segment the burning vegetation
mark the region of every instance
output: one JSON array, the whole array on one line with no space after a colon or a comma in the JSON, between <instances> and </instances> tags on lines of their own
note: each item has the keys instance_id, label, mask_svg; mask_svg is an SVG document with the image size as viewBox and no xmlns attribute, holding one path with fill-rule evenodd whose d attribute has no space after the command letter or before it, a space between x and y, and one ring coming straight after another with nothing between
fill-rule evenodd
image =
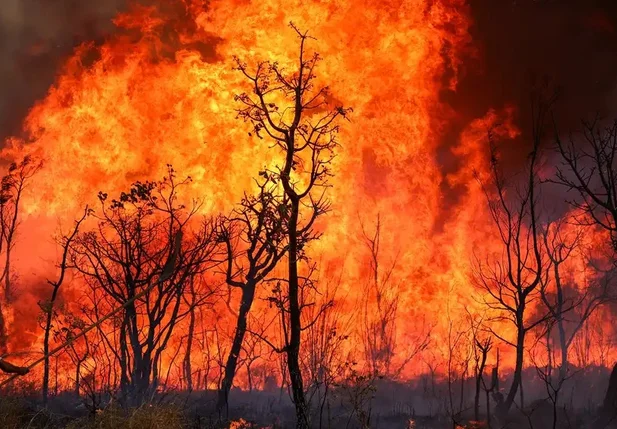
<instances>
[{"instance_id":1,"label":"burning vegetation","mask_svg":"<svg viewBox=\"0 0 617 429\"><path fill-rule=\"evenodd\" d=\"M602 120L584 121L581 131L560 124L561 91L548 79L535 79L526 89L529 105L501 104L477 114L458 110L452 99L466 77L466 62L481 56L474 42L472 10L465 0L370 2L268 2L174 0L132 2L112 19L115 29L102 40L80 42L64 61L46 95L32 105L19 132L6 139L0 153L6 173L0 190L0 303L0 413L8 427L143 427L308 428L340 426L364 428L564 428L609 427L617 413L617 376L614 317L617 294L615 263L617 248L617 124ZM580 25L611 35L616 21L595 9Z\"/></svg>"}]
</instances>

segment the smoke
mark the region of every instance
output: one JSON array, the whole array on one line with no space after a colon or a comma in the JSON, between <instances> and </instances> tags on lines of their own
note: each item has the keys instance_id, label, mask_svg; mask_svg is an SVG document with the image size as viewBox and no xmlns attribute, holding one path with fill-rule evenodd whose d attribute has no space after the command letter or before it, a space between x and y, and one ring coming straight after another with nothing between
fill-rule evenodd
<instances>
[{"instance_id":1,"label":"smoke","mask_svg":"<svg viewBox=\"0 0 617 429\"><path fill-rule=\"evenodd\" d=\"M514 172L519 171L526 160L527 150L530 146L532 129L531 93L533 87L543 81L548 82L560 94L554 107L559 129L564 132L576 129L581 125L581 120L596 115L609 117L617 115L617 2L609 0L469 0L473 23L471 31L475 53L464 61L465 67L456 91L446 91L441 96L456 114L439 153L443 174L453 173L462 167L461 160L450 151L462 130L474 119L483 117L490 108L501 109L507 106L516 106L515 124L521 131L520 137L507 146L502 158L506 168ZM449 188L444 183L445 201L455 206L461 190ZM556 204L564 203L559 188L551 188L545 196Z\"/></svg>"},{"instance_id":2,"label":"smoke","mask_svg":"<svg viewBox=\"0 0 617 429\"><path fill-rule=\"evenodd\" d=\"M115 30L111 19L126 7L127 0L84 1L78 0L3 0L0 12L0 141L9 135L19 133L20 125L28 110L37 100L43 97L52 83L63 60L81 43L85 41L100 42Z\"/></svg>"},{"instance_id":3,"label":"smoke","mask_svg":"<svg viewBox=\"0 0 617 429\"><path fill-rule=\"evenodd\" d=\"M474 24L472 35L479 50L479 60L471 63L457 93L452 99L454 105L477 116L482 116L487 107L499 107L506 103L511 103L520 108L521 125L526 131L531 118L529 98L531 84L546 77L560 89L561 96L558 105L560 119L567 125L577 123L580 118L597 111L603 114L617 113L606 111L611 103L609 97L617 82L617 2L604 0L532 0L510 1L470 0Z\"/></svg>"}]
</instances>

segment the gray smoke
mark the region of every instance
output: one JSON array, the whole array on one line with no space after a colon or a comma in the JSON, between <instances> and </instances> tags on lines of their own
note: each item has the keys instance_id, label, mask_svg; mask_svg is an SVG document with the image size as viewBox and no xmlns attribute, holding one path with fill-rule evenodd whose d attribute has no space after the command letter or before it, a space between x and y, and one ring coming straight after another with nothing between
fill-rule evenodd
<instances>
[{"instance_id":1,"label":"gray smoke","mask_svg":"<svg viewBox=\"0 0 617 429\"><path fill-rule=\"evenodd\" d=\"M101 42L115 30L111 20L117 13L126 7L127 0L0 0L0 140L9 135L19 133L20 125L28 110L37 100L43 97L52 83L63 60L81 43L85 41Z\"/></svg>"},{"instance_id":2,"label":"gray smoke","mask_svg":"<svg viewBox=\"0 0 617 429\"><path fill-rule=\"evenodd\" d=\"M518 171L526 160L527 150L530 146L532 117L531 106L531 91L534 84L546 80L559 90L560 96L555 106L556 116L560 130L564 133L579 127L582 119L598 114L604 117L617 117L617 1L611 0L469 0L473 22L471 34L478 51L477 57L467 58L465 72L456 92L445 92L442 97L458 113L458 119L453 122L440 152L440 162L444 173L457 171L461 162L450 150L463 129L475 118L483 117L490 108L500 109L507 105L517 106L517 126L523 131L520 139L507 147L511 149L504 153L502 159L512 171ZM462 189L453 189L444 184L445 201L456 205ZM564 202L561 194L552 196L556 204Z\"/></svg>"}]
</instances>

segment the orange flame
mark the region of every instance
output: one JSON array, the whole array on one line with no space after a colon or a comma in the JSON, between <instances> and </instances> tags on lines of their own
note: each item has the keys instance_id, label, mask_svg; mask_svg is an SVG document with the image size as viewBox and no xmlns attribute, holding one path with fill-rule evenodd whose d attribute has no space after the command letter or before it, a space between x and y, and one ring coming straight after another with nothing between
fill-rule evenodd
<instances>
[{"instance_id":1,"label":"orange flame","mask_svg":"<svg viewBox=\"0 0 617 429\"><path fill-rule=\"evenodd\" d=\"M361 236L361 224L371 225L379 214L383 226L381 247L384 266L395 262L392 278L399 286L399 311L396 328L397 344L405 344L423 329L421 320L431 320L433 344L445 343L450 323L465 324L465 306L473 313L478 310L470 280L470 257L475 251L492 252L499 245L486 212L484 195L473 177L473 170L484 171L485 129L501 120L511 125L513 109L500 113L491 112L467 127L454 151L464 166L456 173L445 177L437 160L437 149L452 112L440 100L441 89L455 90L463 59L470 51L469 15L465 0L283 1L213 0L205 9L198 0L183 0L160 8L136 6L114 20L119 33L100 47L86 43L79 47L65 65L47 96L33 107L23 125L29 140L9 139L2 154L9 161L30 153L45 160L44 168L32 182L23 200L25 219L17 252L25 293L31 292L30 305L42 292L27 285L52 273L55 246L46 239L61 225L67 227L86 202L92 202L99 190L112 193L125 189L133 180L161 178L168 162L182 175L192 175L191 196L204 198L203 214L227 213L252 186L252 179L262 167L277 161L266 143L248 135L246 126L236 118L234 95L248 89L243 76L232 69L234 55L251 64L266 59L291 68L296 59L297 39L286 25L291 21L317 38L310 44L323 58L317 77L343 105L354 107L353 118L341 130L342 147L333 167L336 174L330 194L334 210L327 217L324 236L313 248L313 256L332 272L343 271L337 306L343 312L353 313L367 279L368 255ZM442 183L462 188L459 200L444 213ZM424 370L420 360L405 367L405 376ZM27 327L35 344L40 333L34 319ZM518 133L514 126L506 125L503 138L512 138ZM401 345L398 362L406 361ZM221 309L220 319L231 318ZM78 295L79 284L71 286Z\"/></svg>"}]
</instances>

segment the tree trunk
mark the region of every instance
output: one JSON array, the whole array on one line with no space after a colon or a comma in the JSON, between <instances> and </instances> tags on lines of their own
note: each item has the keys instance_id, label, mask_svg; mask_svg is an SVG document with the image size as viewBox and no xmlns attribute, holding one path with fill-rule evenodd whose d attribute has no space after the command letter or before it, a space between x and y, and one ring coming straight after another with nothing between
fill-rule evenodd
<instances>
[{"instance_id":1,"label":"tree trunk","mask_svg":"<svg viewBox=\"0 0 617 429\"><path fill-rule=\"evenodd\" d=\"M476 378L475 392L474 403L474 420L479 421L480 394L482 378L483 376L487 358L487 353L483 352L481 361L477 371Z\"/></svg>"},{"instance_id":2,"label":"tree trunk","mask_svg":"<svg viewBox=\"0 0 617 429\"><path fill-rule=\"evenodd\" d=\"M524 345L525 333L523 329L520 328L517 336L516 351L516 360L515 369L512 382L506 399L497 411L502 418L506 416L515 400L516 394L521 384L523 364L524 354ZM519 327L523 323L521 319Z\"/></svg>"},{"instance_id":3,"label":"tree trunk","mask_svg":"<svg viewBox=\"0 0 617 429\"><path fill-rule=\"evenodd\" d=\"M475 388L474 405L474 419L475 421L479 421L480 391L481 386L480 388L481 382L479 374L476 378Z\"/></svg>"},{"instance_id":4,"label":"tree trunk","mask_svg":"<svg viewBox=\"0 0 617 429\"><path fill-rule=\"evenodd\" d=\"M5 307L2 305L2 301L0 298L0 354L4 354L8 351L7 346L8 348L8 341L7 328L5 319L3 311Z\"/></svg>"},{"instance_id":5,"label":"tree trunk","mask_svg":"<svg viewBox=\"0 0 617 429\"><path fill-rule=\"evenodd\" d=\"M298 245L297 229L297 225L299 210L299 200L294 200L292 204L289 227L290 234L289 247L289 298L290 332L289 343L287 347L287 360L294 404L296 412L297 422L296 429L309 429L309 424L308 414L304 393L302 376L299 362L299 358L301 339L301 306L299 299L298 254L297 243Z\"/></svg>"},{"instance_id":6,"label":"tree trunk","mask_svg":"<svg viewBox=\"0 0 617 429\"><path fill-rule=\"evenodd\" d=\"M608 386L602 406L600 409L599 415L592 425L593 429L605 429L609 423L615 421L617 418L617 364L615 364L611 373Z\"/></svg>"},{"instance_id":7,"label":"tree trunk","mask_svg":"<svg viewBox=\"0 0 617 429\"><path fill-rule=\"evenodd\" d=\"M11 243L7 241L6 259L5 264L4 274L3 272L5 282L4 289L4 298L7 303L11 302L11 290L10 267L10 261Z\"/></svg>"},{"instance_id":8,"label":"tree trunk","mask_svg":"<svg viewBox=\"0 0 617 429\"><path fill-rule=\"evenodd\" d=\"M58 293L59 286L54 285L48 308L44 308L46 314L46 318L43 347L44 359L44 368L42 392L43 399L43 403L47 404L49 392L49 381L50 363L49 348L50 334L52 326L54 304Z\"/></svg>"},{"instance_id":9,"label":"tree trunk","mask_svg":"<svg viewBox=\"0 0 617 429\"><path fill-rule=\"evenodd\" d=\"M75 371L75 393L76 397L79 397L80 389L80 378L81 366L83 362L83 360L78 360Z\"/></svg>"},{"instance_id":10,"label":"tree trunk","mask_svg":"<svg viewBox=\"0 0 617 429\"><path fill-rule=\"evenodd\" d=\"M490 429L491 429L491 421L490 402L490 397L489 390L486 390L486 413L487 427Z\"/></svg>"},{"instance_id":11,"label":"tree trunk","mask_svg":"<svg viewBox=\"0 0 617 429\"><path fill-rule=\"evenodd\" d=\"M219 412L228 405L228 398L229 392L233 384L233 381L237 367L237 363L244 337L246 333L247 325L247 318L254 299L255 286L255 282L248 282L242 289L242 295L240 309L238 315L236 328L231 349L225 367L225 374L219 390L217 408Z\"/></svg>"},{"instance_id":12,"label":"tree trunk","mask_svg":"<svg viewBox=\"0 0 617 429\"><path fill-rule=\"evenodd\" d=\"M523 377L521 372L520 384L519 388L520 396L520 406L522 410L524 407L524 390Z\"/></svg>"},{"instance_id":13,"label":"tree trunk","mask_svg":"<svg viewBox=\"0 0 617 429\"><path fill-rule=\"evenodd\" d=\"M567 376L568 368L568 346L567 342L565 329L562 317L559 317L558 324L558 329L559 337L561 352L561 364L559 370L559 381L565 380Z\"/></svg>"},{"instance_id":14,"label":"tree trunk","mask_svg":"<svg viewBox=\"0 0 617 429\"><path fill-rule=\"evenodd\" d=\"M557 422L558 418L557 411L558 398L559 393L557 390L554 395L555 395L553 399L553 420L552 429L557 429Z\"/></svg>"},{"instance_id":15,"label":"tree trunk","mask_svg":"<svg viewBox=\"0 0 617 429\"><path fill-rule=\"evenodd\" d=\"M187 342L186 351L183 363L184 376L187 382L187 389L190 393L193 389L191 357L192 346L194 338L195 322L195 309L196 308L192 307L189 314L189 325L187 337Z\"/></svg>"}]
</instances>

